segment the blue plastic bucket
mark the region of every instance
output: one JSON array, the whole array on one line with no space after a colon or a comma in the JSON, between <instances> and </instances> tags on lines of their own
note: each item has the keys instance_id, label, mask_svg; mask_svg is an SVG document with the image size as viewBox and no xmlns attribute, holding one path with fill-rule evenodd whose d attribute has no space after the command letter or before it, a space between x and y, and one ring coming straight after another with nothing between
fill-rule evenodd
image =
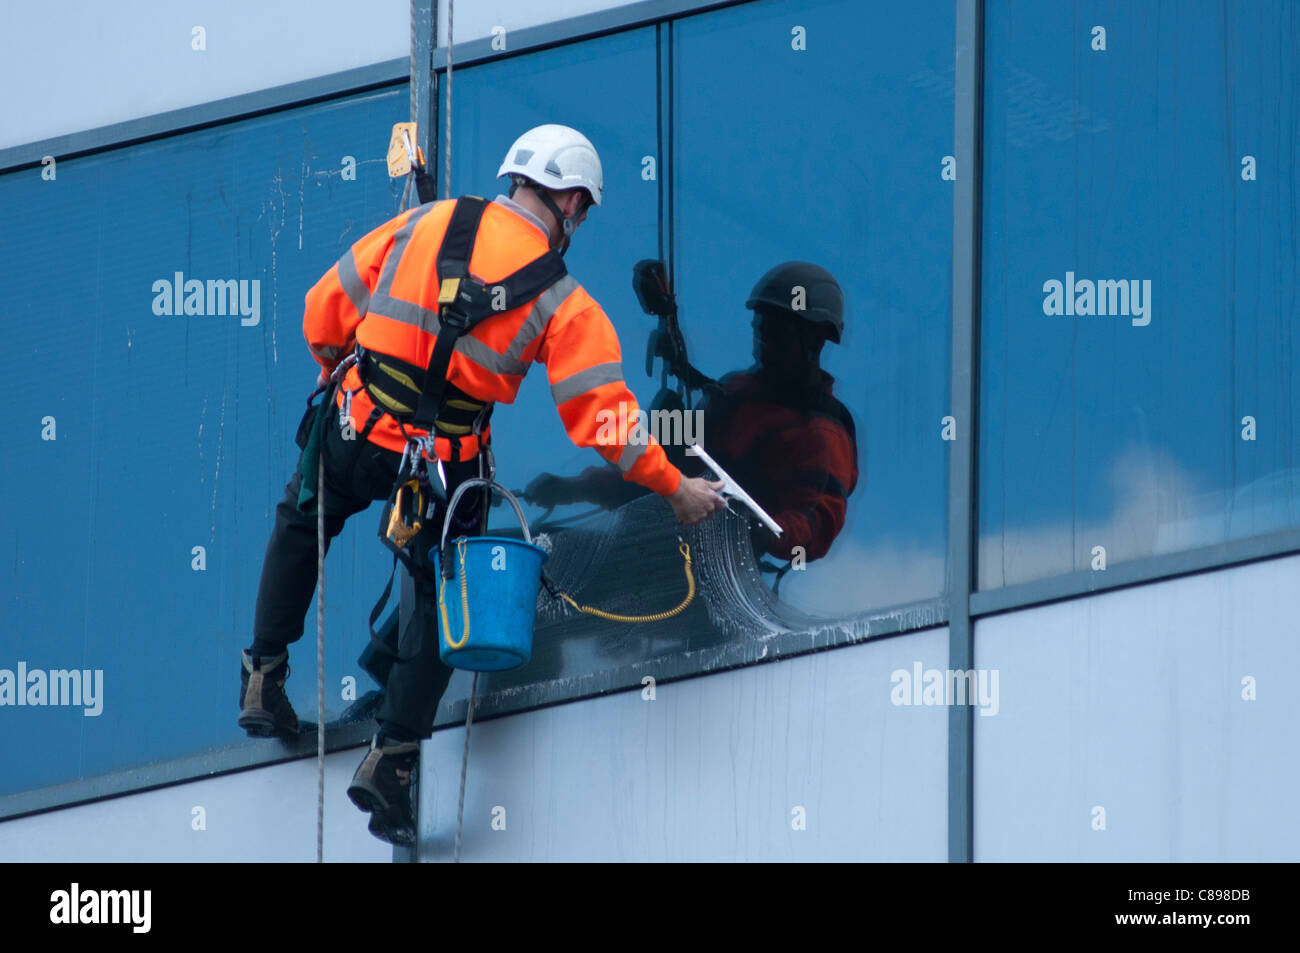
<instances>
[{"instance_id":1,"label":"blue plastic bucket","mask_svg":"<svg viewBox=\"0 0 1300 953\"><path fill-rule=\"evenodd\" d=\"M441 545L430 554L438 571L439 657L449 666L476 671L500 671L521 667L530 661L537 600L546 552L531 543L531 535L519 505L507 489L486 479L477 478L464 482L452 497L444 524ZM448 543L446 538L451 516L463 493L477 484L499 491L512 504L524 530L524 541L502 537L461 537ZM450 577L444 577L442 571L444 557L450 564Z\"/></svg>"}]
</instances>

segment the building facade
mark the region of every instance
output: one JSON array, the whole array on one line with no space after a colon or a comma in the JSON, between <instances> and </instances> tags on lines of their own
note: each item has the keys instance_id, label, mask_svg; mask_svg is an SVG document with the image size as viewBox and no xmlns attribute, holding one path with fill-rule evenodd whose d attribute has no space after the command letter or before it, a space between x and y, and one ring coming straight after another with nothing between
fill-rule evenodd
<instances>
[{"instance_id":1,"label":"building facade","mask_svg":"<svg viewBox=\"0 0 1300 953\"><path fill-rule=\"evenodd\" d=\"M829 270L844 292L844 334L820 358L852 423L857 482L846 486L815 442L804 459L786 459L759 426L746 474L825 473L816 492L836 501L822 553L774 557L732 513L690 532L700 595L679 618L640 625L592 620L542 601L532 664L479 680L462 831L464 860L1296 860L1300 825L1282 802L1298 781L1286 674L1300 664L1300 347L1296 241L1299 27L1287 0L1231 6L1196 0L1161 18L1158 3L929 0L906 5L830 0L554 4L545 23L526 3L480 4L448 14L419 2L382 4L357 44L328 22L164 22L132 40L142 71L106 85L95 121L70 87L14 118L0 152L0 268L8 284L10 366L32 369L0 425L7 449L0 545L10 555L0 673L0 856L9 859L312 860L316 836L315 734L295 746L245 739L234 723L238 651L248 643L261 558L316 368L301 338L303 294L353 242L404 207L384 162L391 124L416 117L442 193L496 195L499 161L520 131L547 121L581 128L602 154L606 190L565 260L619 330L625 377L644 405L662 388L703 409L703 445L716 442L707 402L645 358L653 323L633 293L633 262L666 261L693 365L716 380L753 366L750 289L775 264L801 260ZM499 477L514 489L547 474L570 479L571 500L528 502L529 521L552 540L554 571L586 600L620 612L654 612L681 599L682 569L670 510L651 497L613 504L580 479L599 459L569 443L537 369L492 420ZM397 855L370 835L343 791L368 736L365 619L390 562L375 540L378 505L335 540L326 573L326 860L447 860L453 851L470 678L456 673L423 753L420 850ZM305 720L315 707L314 630L293 650L289 697ZM73 48L82 69L121 54Z\"/></svg>"}]
</instances>

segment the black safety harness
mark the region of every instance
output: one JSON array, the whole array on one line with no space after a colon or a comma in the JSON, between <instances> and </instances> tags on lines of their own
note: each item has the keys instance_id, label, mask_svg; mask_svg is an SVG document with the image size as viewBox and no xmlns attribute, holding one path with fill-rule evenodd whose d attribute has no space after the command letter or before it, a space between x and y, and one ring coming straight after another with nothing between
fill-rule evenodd
<instances>
[{"instance_id":1,"label":"black safety harness","mask_svg":"<svg viewBox=\"0 0 1300 953\"><path fill-rule=\"evenodd\" d=\"M397 561L401 561L413 577L423 572L428 578L427 559L411 545L425 521L433 516L437 501L447 503L447 486L430 476L428 463L436 458L433 442L438 435L450 441L452 461L460 462L462 438L472 433L479 441L479 474L491 477L491 459L484 432L493 404L476 399L446 380L456 340L487 319L521 306L540 296L568 274L561 254L551 249L500 281L485 285L470 275L469 264L487 201L475 195L458 198L435 261L440 284L438 300L438 331L427 368L368 350L359 352L358 365L364 387L376 406L362 432L364 438L384 412L394 417L409 442L380 525L380 541L394 553L393 572L369 619L372 646L383 655L405 661L412 657L399 655L376 634L374 626L390 597ZM407 425L427 431L428 437L416 437L406 432ZM450 560L443 559L443 575L450 575Z\"/></svg>"}]
</instances>

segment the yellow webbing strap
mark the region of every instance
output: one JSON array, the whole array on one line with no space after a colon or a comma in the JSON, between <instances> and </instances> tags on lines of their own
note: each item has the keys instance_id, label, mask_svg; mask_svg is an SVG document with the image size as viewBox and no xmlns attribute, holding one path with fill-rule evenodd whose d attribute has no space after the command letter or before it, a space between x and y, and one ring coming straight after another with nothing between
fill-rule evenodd
<instances>
[{"instance_id":1,"label":"yellow webbing strap","mask_svg":"<svg viewBox=\"0 0 1300 953\"><path fill-rule=\"evenodd\" d=\"M390 411L394 411L400 413L411 413L414 409L402 403L373 384L369 384L367 388L371 396L376 402L381 404Z\"/></svg>"},{"instance_id":2,"label":"yellow webbing strap","mask_svg":"<svg viewBox=\"0 0 1300 953\"><path fill-rule=\"evenodd\" d=\"M435 428L441 434L463 435L468 434L473 432L473 427L470 425L453 424L436 417L435 422Z\"/></svg>"},{"instance_id":3,"label":"yellow webbing strap","mask_svg":"<svg viewBox=\"0 0 1300 953\"><path fill-rule=\"evenodd\" d=\"M383 360L381 356L372 356L371 361L376 368L413 392L419 393L420 388L411 377Z\"/></svg>"}]
</instances>

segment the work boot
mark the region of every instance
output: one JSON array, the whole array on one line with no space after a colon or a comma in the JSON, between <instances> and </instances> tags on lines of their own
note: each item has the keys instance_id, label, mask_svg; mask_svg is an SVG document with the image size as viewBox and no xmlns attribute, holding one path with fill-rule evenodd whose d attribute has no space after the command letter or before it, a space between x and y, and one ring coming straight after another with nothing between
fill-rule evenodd
<instances>
[{"instance_id":1,"label":"work boot","mask_svg":"<svg viewBox=\"0 0 1300 953\"><path fill-rule=\"evenodd\" d=\"M346 793L358 808L372 814L369 831L380 839L399 847L413 847L416 843L416 827L411 795L413 773L418 767L419 742L397 743L393 742L381 744L380 735L375 735L370 750L357 770Z\"/></svg>"},{"instance_id":2,"label":"work boot","mask_svg":"<svg viewBox=\"0 0 1300 953\"><path fill-rule=\"evenodd\" d=\"M264 737L279 736L285 738L296 738L300 730L298 719L284 691L285 682L290 672L287 651L269 659L261 656L253 656L246 650L242 654L240 712L238 723L250 737Z\"/></svg>"}]
</instances>

